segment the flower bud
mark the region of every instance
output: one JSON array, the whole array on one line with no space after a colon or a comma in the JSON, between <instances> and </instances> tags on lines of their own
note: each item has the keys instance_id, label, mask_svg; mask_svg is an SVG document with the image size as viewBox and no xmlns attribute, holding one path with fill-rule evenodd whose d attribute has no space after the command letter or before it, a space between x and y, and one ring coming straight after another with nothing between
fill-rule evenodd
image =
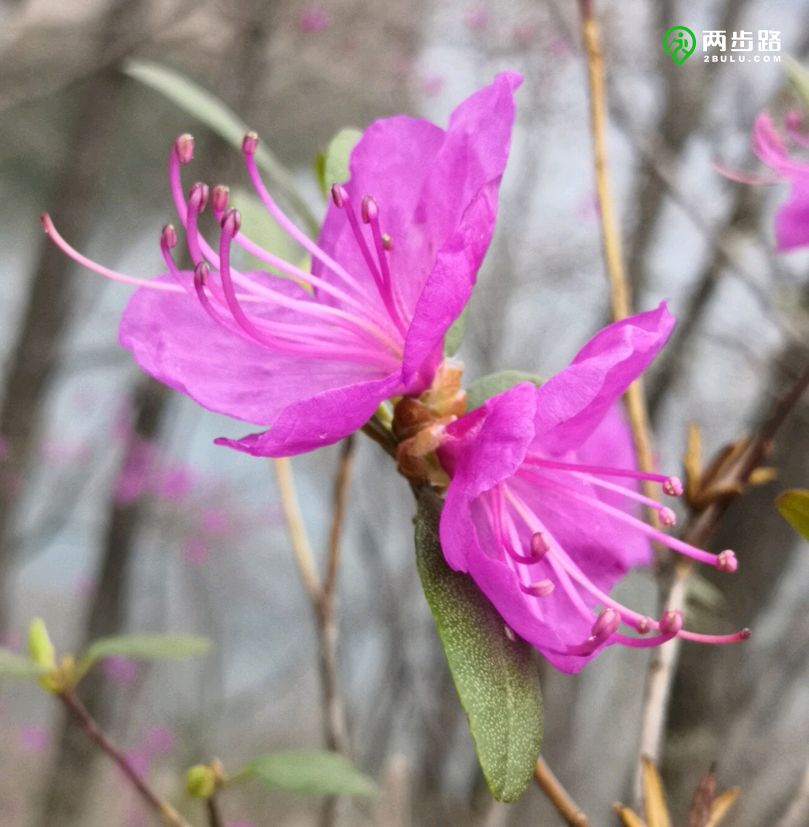
<instances>
[{"instance_id":1,"label":"flower bud","mask_svg":"<svg viewBox=\"0 0 809 827\"><path fill-rule=\"evenodd\" d=\"M188 793L195 797L206 799L210 798L216 790L217 782L217 776L215 771L211 766L199 764L191 767L186 774L186 788Z\"/></svg>"},{"instance_id":2,"label":"flower bud","mask_svg":"<svg viewBox=\"0 0 809 827\"><path fill-rule=\"evenodd\" d=\"M31 660L38 666L46 670L54 670L56 667L55 648L51 640L42 618L35 618L30 624L28 632L28 647Z\"/></svg>"}]
</instances>

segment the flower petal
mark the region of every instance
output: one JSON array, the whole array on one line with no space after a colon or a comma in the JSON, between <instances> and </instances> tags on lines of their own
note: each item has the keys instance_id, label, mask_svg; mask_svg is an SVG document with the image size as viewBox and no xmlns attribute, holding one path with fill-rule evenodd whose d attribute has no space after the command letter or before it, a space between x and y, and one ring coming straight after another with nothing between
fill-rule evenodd
<instances>
[{"instance_id":1,"label":"flower petal","mask_svg":"<svg viewBox=\"0 0 809 827\"><path fill-rule=\"evenodd\" d=\"M158 380L190 397L210 410L257 424L270 424L290 405L331 389L374 382L385 378L385 372L371 366L334 360L284 356L257 344L236 332L219 326L205 313L196 298L184 293L171 293L142 288L133 294L124 312L119 331L119 342L131 352L140 366ZM265 319L293 321L298 317L294 312L267 304L258 304L250 309ZM283 294L297 298L311 298L293 282L274 280L272 288ZM161 281L172 281L170 276L162 276ZM311 324L309 318L302 318L302 323Z\"/></svg>"},{"instance_id":2,"label":"flower petal","mask_svg":"<svg viewBox=\"0 0 809 827\"><path fill-rule=\"evenodd\" d=\"M459 237L461 221L486 187L486 205L496 204L496 189L507 160L514 117L513 92L522 80L516 73L500 73L493 83L470 96L455 109L446 132L428 121L399 116L371 123L352 153L350 161L351 180L345 185L356 208L365 194L372 194L378 205L381 229L392 237L393 243L389 255L394 287L409 316L413 312L426 281L435 268L439 251L447 244L457 245ZM343 211L331 204L318 242L368 288L368 299L381 308L376 288ZM493 217L481 204L474 213L481 221L476 244L483 247L479 255L466 257L463 265L477 269L493 232ZM467 290L466 283L473 283L475 272L458 274L459 291ZM332 279L319 262L312 265L315 274Z\"/></svg>"},{"instance_id":3,"label":"flower petal","mask_svg":"<svg viewBox=\"0 0 809 827\"><path fill-rule=\"evenodd\" d=\"M644 371L667 340L675 323L663 301L655 310L640 313L606 327L596 334L579 352L569 366L544 383L537 391L536 443L544 453L557 454L578 448L590 435L615 401L623 394L632 381Z\"/></svg>"},{"instance_id":4,"label":"flower petal","mask_svg":"<svg viewBox=\"0 0 809 827\"><path fill-rule=\"evenodd\" d=\"M470 518L471 504L479 494L492 488L499 482L514 474L522 461L533 436L533 424L536 388L530 383L523 383L487 401L484 405L450 425L446 430L447 440L438 450L442 465L453 477L447 493L440 526L441 543L448 565L457 570L467 570L467 556L476 543L474 527Z\"/></svg>"},{"instance_id":5,"label":"flower petal","mask_svg":"<svg viewBox=\"0 0 809 827\"><path fill-rule=\"evenodd\" d=\"M304 453L333 443L361 428L371 417L381 401L401 391L401 379L398 372L382 379L328 390L290 405L282 411L269 430L238 439L218 438L215 442L255 456L282 457Z\"/></svg>"},{"instance_id":6,"label":"flower petal","mask_svg":"<svg viewBox=\"0 0 809 827\"><path fill-rule=\"evenodd\" d=\"M775 232L778 249L783 251L809 245L809 165L802 174L793 174L791 181L791 188L789 198L778 210L775 220Z\"/></svg>"},{"instance_id":7,"label":"flower petal","mask_svg":"<svg viewBox=\"0 0 809 827\"><path fill-rule=\"evenodd\" d=\"M497 184L489 184L482 189L464 214L456 231L438 253L435 264L417 301L405 342L403 365L403 377L406 384L418 384L419 372L428 374L422 381L428 383L432 366L430 356L440 358L445 333L460 314L471 296L478 271L489 245L496 217Z\"/></svg>"}]
</instances>

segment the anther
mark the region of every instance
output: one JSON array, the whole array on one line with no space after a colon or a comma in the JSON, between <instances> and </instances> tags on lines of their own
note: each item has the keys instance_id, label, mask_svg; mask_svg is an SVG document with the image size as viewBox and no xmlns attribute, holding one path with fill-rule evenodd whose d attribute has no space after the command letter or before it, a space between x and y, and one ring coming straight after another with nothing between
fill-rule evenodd
<instances>
[{"instance_id":1,"label":"anther","mask_svg":"<svg viewBox=\"0 0 809 827\"><path fill-rule=\"evenodd\" d=\"M177 243L177 235L175 227L171 224L167 224L163 227L162 234L162 240L166 247L170 249L174 248Z\"/></svg>"},{"instance_id":2,"label":"anther","mask_svg":"<svg viewBox=\"0 0 809 827\"><path fill-rule=\"evenodd\" d=\"M382 241L383 248L388 251L392 250L393 242L391 237L388 233L383 233L381 237Z\"/></svg>"},{"instance_id":3,"label":"anther","mask_svg":"<svg viewBox=\"0 0 809 827\"><path fill-rule=\"evenodd\" d=\"M663 525L670 527L676 525L676 515L674 511L667 507L661 507L659 511L660 520Z\"/></svg>"},{"instance_id":4,"label":"anther","mask_svg":"<svg viewBox=\"0 0 809 827\"><path fill-rule=\"evenodd\" d=\"M678 497L682 495L684 489L681 481L678 477L672 476L663 482L662 489L665 494Z\"/></svg>"},{"instance_id":5,"label":"anther","mask_svg":"<svg viewBox=\"0 0 809 827\"><path fill-rule=\"evenodd\" d=\"M229 188L224 185L215 185L211 192L211 201L212 209L215 214L222 214L227 208L229 197Z\"/></svg>"},{"instance_id":6,"label":"anther","mask_svg":"<svg viewBox=\"0 0 809 827\"><path fill-rule=\"evenodd\" d=\"M254 131L249 131L244 136L242 144L242 150L245 155L253 155L255 152L259 142L259 135Z\"/></svg>"},{"instance_id":7,"label":"anther","mask_svg":"<svg viewBox=\"0 0 809 827\"><path fill-rule=\"evenodd\" d=\"M364 223L368 224L378 218L378 207L373 197L369 195L365 195L361 202L361 217Z\"/></svg>"},{"instance_id":8,"label":"anther","mask_svg":"<svg viewBox=\"0 0 809 827\"><path fill-rule=\"evenodd\" d=\"M530 545L531 556L537 561L538 561L544 557L550 549L550 546L546 537L542 532L536 532L531 536Z\"/></svg>"},{"instance_id":9,"label":"anther","mask_svg":"<svg viewBox=\"0 0 809 827\"><path fill-rule=\"evenodd\" d=\"M620 615L615 609L607 608L601 611L591 630L591 636L598 641L608 638L617 631L620 621Z\"/></svg>"},{"instance_id":10,"label":"anther","mask_svg":"<svg viewBox=\"0 0 809 827\"><path fill-rule=\"evenodd\" d=\"M738 560L735 554L732 550L728 549L723 551L717 556L715 565L718 570L725 573L734 573L738 568Z\"/></svg>"},{"instance_id":11,"label":"anther","mask_svg":"<svg viewBox=\"0 0 809 827\"><path fill-rule=\"evenodd\" d=\"M185 165L191 162L194 156L194 139L192 135L186 133L181 135L175 140L174 149L177 159L181 165Z\"/></svg>"},{"instance_id":12,"label":"anther","mask_svg":"<svg viewBox=\"0 0 809 827\"><path fill-rule=\"evenodd\" d=\"M209 187L202 182L197 182L192 187L189 194L189 209L193 209L196 213L202 213L207 205L209 196Z\"/></svg>"},{"instance_id":13,"label":"anther","mask_svg":"<svg viewBox=\"0 0 809 827\"><path fill-rule=\"evenodd\" d=\"M520 583L521 590L526 594L536 597L545 597L551 594L554 590L554 583L547 579L545 579L525 585L527 584Z\"/></svg>"},{"instance_id":14,"label":"anther","mask_svg":"<svg viewBox=\"0 0 809 827\"><path fill-rule=\"evenodd\" d=\"M348 199L348 193L343 185L334 183L331 188L332 200L336 207L341 208L343 207Z\"/></svg>"},{"instance_id":15,"label":"anther","mask_svg":"<svg viewBox=\"0 0 809 827\"><path fill-rule=\"evenodd\" d=\"M222 231L232 237L238 234L241 224L241 219L240 212L236 209L229 209L223 217L221 224Z\"/></svg>"},{"instance_id":16,"label":"anther","mask_svg":"<svg viewBox=\"0 0 809 827\"><path fill-rule=\"evenodd\" d=\"M206 285L210 270L209 265L205 261L201 261L194 267L194 281L196 285Z\"/></svg>"},{"instance_id":17,"label":"anther","mask_svg":"<svg viewBox=\"0 0 809 827\"><path fill-rule=\"evenodd\" d=\"M683 626L683 618L681 610L665 610L661 616L659 622L659 629L661 634L674 636L682 630Z\"/></svg>"}]
</instances>

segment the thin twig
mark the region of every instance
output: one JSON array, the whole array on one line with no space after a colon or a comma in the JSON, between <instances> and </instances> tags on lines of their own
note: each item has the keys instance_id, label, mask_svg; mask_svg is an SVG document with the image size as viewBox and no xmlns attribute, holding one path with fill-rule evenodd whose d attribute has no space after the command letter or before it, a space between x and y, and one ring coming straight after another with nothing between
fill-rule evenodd
<instances>
[{"instance_id":1,"label":"thin twig","mask_svg":"<svg viewBox=\"0 0 809 827\"><path fill-rule=\"evenodd\" d=\"M209 827L224 827L224 821L215 794L209 797L206 801L206 809Z\"/></svg>"},{"instance_id":2,"label":"thin twig","mask_svg":"<svg viewBox=\"0 0 809 827\"><path fill-rule=\"evenodd\" d=\"M556 777L542 757L537 758L534 770L534 777L537 783L566 822L570 827L588 827L589 821L585 814L574 801Z\"/></svg>"},{"instance_id":3,"label":"thin twig","mask_svg":"<svg viewBox=\"0 0 809 827\"><path fill-rule=\"evenodd\" d=\"M341 539L348 498L355 439L351 436L343 441L334 487L334 504L327 551L326 571L322 581L318 575L311 544L301 515L289 459L274 460L282 508L288 526L294 556L308 597L315 621L318 646L318 661L323 712L324 739L327 747L346 756L350 755L350 742L344 704L339 685L338 652L338 632L334 614L336 585L339 568ZM337 799L331 796L325 800L321 815L321 826L327 827L335 822Z\"/></svg>"},{"instance_id":4,"label":"thin twig","mask_svg":"<svg viewBox=\"0 0 809 827\"><path fill-rule=\"evenodd\" d=\"M192 827L168 802L163 800L150 788L146 779L138 773L124 753L114 746L71 689L57 695L68 711L87 734L100 748L108 756L116 763L145 802L165 824L171 827Z\"/></svg>"},{"instance_id":5,"label":"thin twig","mask_svg":"<svg viewBox=\"0 0 809 827\"><path fill-rule=\"evenodd\" d=\"M593 13L593 0L579 0L583 39L587 60L590 101L590 113L596 186L598 196L604 258L610 286L612 315L616 322L631 314L631 299L624 266L617 218L613 202L611 198L607 162L606 131L606 98L603 59L600 47L598 25ZM638 463L641 471L652 472L654 464L647 410L641 380L637 379L626 391L625 401ZM643 486L647 496L653 498L657 496L656 488L647 483ZM650 518L656 525L657 513L650 508Z\"/></svg>"},{"instance_id":6,"label":"thin twig","mask_svg":"<svg viewBox=\"0 0 809 827\"><path fill-rule=\"evenodd\" d=\"M312 549L299 507L290 461L287 457L273 460L281 505L289 532L292 549L302 582L312 605L316 605L320 592L320 586Z\"/></svg>"},{"instance_id":7,"label":"thin twig","mask_svg":"<svg viewBox=\"0 0 809 827\"><path fill-rule=\"evenodd\" d=\"M655 763L659 764L662 736L665 726L671 689L675 674L681 643L679 638L675 638L654 651L649 667L649 676L644 699L639 753L650 757ZM791 412L809 387L809 364L786 393L775 404L771 413L739 458L734 469L728 474L728 482L746 483L752 472L764 462L771 451L774 439ZM683 539L690 544L703 547L708 543L732 499L725 498L715 502L690 520L683 533ZM692 561L680 561L672 571L663 602L666 610L683 610L686 602L688 582L693 566Z\"/></svg>"},{"instance_id":8,"label":"thin twig","mask_svg":"<svg viewBox=\"0 0 809 827\"><path fill-rule=\"evenodd\" d=\"M340 543L348 499L348 495L354 451L354 436L352 435L343 440L334 489L334 508L328 543L327 567L322 589L325 596L331 601L335 589L340 557Z\"/></svg>"}]
</instances>

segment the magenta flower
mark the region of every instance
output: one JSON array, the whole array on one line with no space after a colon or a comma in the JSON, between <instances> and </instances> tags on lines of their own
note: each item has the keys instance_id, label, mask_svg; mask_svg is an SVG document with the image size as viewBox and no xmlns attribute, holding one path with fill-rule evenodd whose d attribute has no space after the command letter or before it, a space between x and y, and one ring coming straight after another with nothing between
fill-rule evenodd
<instances>
[{"instance_id":1,"label":"magenta flower","mask_svg":"<svg viewBox=\"0 0 809 827\"><path fill-rule=\"evenodd\" d=\"M169 174L176 207L185 229L194 272L178 270L170 252L177 240L173 227L164 228L161 245L168 272L146 282L97 266L68 246L45 215L42 223L55 241L79 262L108 277L142 286L131 298L120 327L120 340L147 372L211 410L271 428L239 440L218 441L254 455L283 457L333 443L362 426L385 398L420 393L429 386L442 355L443 336L466 304L493 232L500 181L508 155L514 112L513 93L522 79L514 73L504 73L456 107L446 131L425 120L396 116L370 125L350 156L350 182L336 186L317 244L303 234L278 207L261 179L254 156L258 138L250 133L243 143L245 162L254 187L272 217L313 258L310 273L261 248L241 233L239 212L227 208L227 188L195 184L184 198L179 169L193 158L193 142L189 135L178 139L171 154ZM231 253L234 242L268 264L270 272L239 272L232 266ZM216 251L198 231L198 218L209 200L222 229Z\"/></svg>"},{"instance_id":2,"label":"magenta flower","mask_svg":"<svg viewBox=\"0 0 809 827\"><path fill-rule=\"evenodd\" d=\"M577 672L605 645L652 646L676 636L707 642L728 642L743 639L747 631L729 636L707 636L685 631L680 613L667 613L657 621L625 607L609 596L610 589L631 567L651 562L650 538L682 554L730 572L738 565L731 550L715 556L667 535L641 520L636 513L641 503L657 509L663 525L674 525L674 512L639 493L636 481L647 478L661 483L665 494L682 494L682 486L676 478L636 472L628 430L615 403L631 382L645 369L668 338L675 322L663 305L606 327L592 338L566 368L538 388L527 382L503 393L449 425L438 455L451 477L440 525L441 544L449 566L469 573L512 630L537 648L555 666L565 672ZM618 631L622 623L641 635L630 636Z\"/></svg>"},{"instance_id":3,"label":"magenta flower","mask_svg":"<svg viewBox=\"0 0 809 827\"><path fill-rule=\"evenodd\" d=\"M783 139L773 125L768 113L761 113L756 120L753 133L753 148L760 160L772 168L779 178L790 182L790 197L781 205L776 214L774 226L777 246L781 251L809 245L809 163L797 161L791 156ZM799 128L799 115L790 112L786 120L787 132L793 143L806 147L809 143ZM745 181L744 177L732 176Z\"/></svg>"}]
</instances>

